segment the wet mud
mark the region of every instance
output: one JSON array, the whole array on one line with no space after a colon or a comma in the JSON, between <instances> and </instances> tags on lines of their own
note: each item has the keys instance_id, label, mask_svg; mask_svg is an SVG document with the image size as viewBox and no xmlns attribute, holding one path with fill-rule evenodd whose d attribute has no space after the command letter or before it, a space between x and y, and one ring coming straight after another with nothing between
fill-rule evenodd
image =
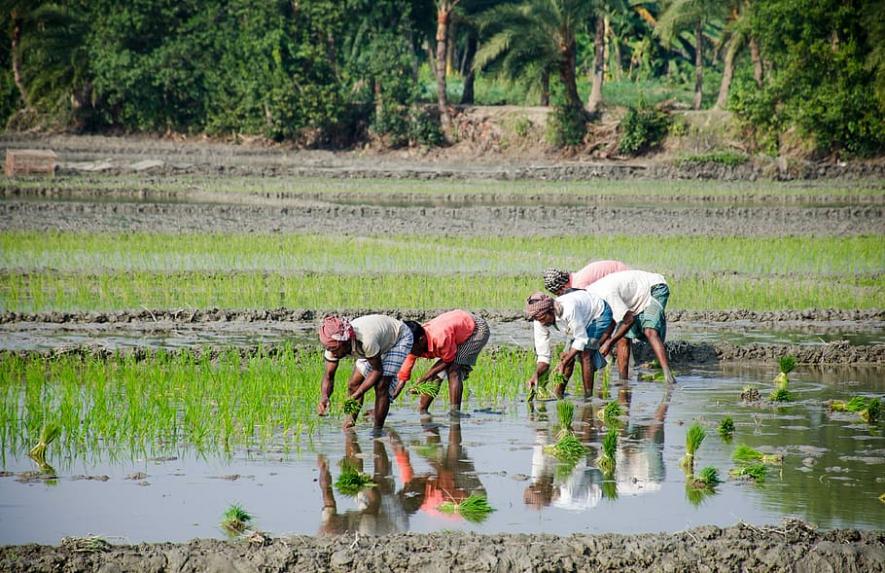
<instances>
[{"instance_id":1,"label":"wet mud","mask_svg":"<svg viewBox=\"0 0 885 573\"><path fill-rule=\"evenodd\" d=\"M674 534L620 535L616 534L559 536L519 534L482 535L463 533L399 534L384 536L293 537L274 539L261 535L240 541L197 540L181 544L108 545L104 543L78 544L71 540L58 547L31 545L0 547L0 569L10 572L149 571L296 571L303 572L348 571L437 572L610 571L796 571L873 572L885 570L885 531L818 530L800 521L790 521L776 527L758 527L742 524L726 528L705 526Z\"/></svg>"},{"instance_id":2,"label":"wet mud","mask_svg":"<svg viewBox=\"0 0 885 573\"><path fill-rule=\"evenodd\" d=\"M849 236L885 233L885 206L875 205L806 208L796 206L648 207L572 206L565 210L552 206L484 205L457 207L417 206L338 205L319 202L297 206L276 206L237 204L68 202L58 201L13 201L0 201L0 229L13 230L100 232L164 232L267 233L271 232L357 234L457 234L463 236L559 236L579 227L589 234L631 234L636 232L637 221L642 220L642 233L659 235L748 236L780 236L802 234Z\"/></svg>"}]
</instances>

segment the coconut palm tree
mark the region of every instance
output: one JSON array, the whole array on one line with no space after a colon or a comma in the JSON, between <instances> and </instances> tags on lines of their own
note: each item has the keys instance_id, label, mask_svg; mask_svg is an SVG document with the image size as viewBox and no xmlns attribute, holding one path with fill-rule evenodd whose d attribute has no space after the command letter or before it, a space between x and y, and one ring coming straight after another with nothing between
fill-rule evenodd
<instances>
[{"instance_id":1,"label":"coconut palm tree","mask_svg":"<svg viewBox=\"0 0 885 573\"><path fill-rule=\"evenodd\" d=\"M728 8L729 12L725 29L723 30L722 47L724 51L723 72L719 93L714 109L725 109L731 82L733 78L736 58L748 43L749 32L745 9L749 4L749 0L730 0Z\"/></svg>"},{"instance_id":2,"label":"coconut palm tree","mask_svg":"<svg viewBox=\"0 0 885 573\"><path fill-rule=\"evenodd\" d=\"M565 105L573 109L583 109L577 89L576 76L576 32L588 20L592 7L590 2L579 0L526 0L517 4L507 4L494 7L478 17L485 40L476 54L475 69L489 69L509 78L518 79L543 78L557 72L564 89Z\"/></svg>"},{"instance_id":3,"label":"coconut palm tree","mask_svg":"<svg viewBox=\"0 0 885 573\"><path fill-rule=\"evenodd\" d=\"M701 108L703 77L703 61L704 27L708 23L724 16L727 4L721 0L672 0L667 5L659 20L656 29L657 34L667 42L672 42L675 36L681 31L689 28L693 30L694 36L695 62L695 86L694 107L697 111Z\"/></svg>"}]
</instances>

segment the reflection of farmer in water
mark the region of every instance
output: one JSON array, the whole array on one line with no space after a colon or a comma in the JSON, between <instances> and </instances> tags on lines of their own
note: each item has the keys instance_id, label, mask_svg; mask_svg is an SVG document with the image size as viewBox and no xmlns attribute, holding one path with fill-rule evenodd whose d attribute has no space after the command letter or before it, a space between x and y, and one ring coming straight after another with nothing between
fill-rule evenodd
<instances>
[{"instance_id":1,"label":"reflection of farmer in water","mask_svg":"<svg viewBox=\"0 0 885 573\"><path fill-rule=\"evenodd\" d=\"M408 530L408 517L399 497L395 493L395 485L391 473L391 465L383 440L375 439L373 443L374 468L372 478L375 486L362 488L356 495L357 509L338 514L331 473L324 455L318 455L319 481L323 499L321 534L338 534L350 532L358 532L373 535L380 535ZM350 464L359 472L363 471L362 453L355 432L347 432L346 437L344 462Z\"/></svg>"},{"instance_id":2,"label":"reflection of farmer in water","mask_svg":"<svg viewBox=\"0 0 885 573\"><path fill-rule=\"evenodd\" d=\"M574 468L566 476L556 475L557 460L545 452L544 448L552 442L547 428L537 428L532 458L531 482L524 492L524 503L538 510L551 506L563 509L579 511L595 507L602 497L603 476L600 471L593 466L594 455L588 455L586 465L580 465ZM596 432L593 408L588 404L579 409L580 426L576 434L583 443L591 442Z\"/></svg>"},{"instance_id":3,"label":"reflection of farmer in water","mask_svg":"<svg viewBox=\"0 0 885 573\"><path fill-rule=\"evenodd\" d=\"M619 444L616 459L616 468L615 473L618 485L618 493L636 495L660 490L665 477L665 468L663 458L665 420L673 387L665 384L664 394L651 419L646 422L637 422L638 416L634 414ZM642 406L632 403L632 393L626 388L622 388L619 394L619 399L627 411L634 410Z\"/></svg>"},{"instance_id":4,"label":"reflection of farmer in water","mask_svg":"<svg viewBox=\"0 0 885 573\"><path fill-rule=\"evenodd\" d=\"M450 424L446 448L442 447L438 426L429 427L425 444L412 450L419 454L431 465L431 472L415 475L408 457L397 454L397 460L403 480L403 490L417 509L432 515L458 516L454 514L441 514L437 509L440 504L447 501L458 503L473 494L479 494L485 497L485 491L477 476L475 467L462 446L461 426L459 421L455 420Z\"/></svg>"}]
</instances>

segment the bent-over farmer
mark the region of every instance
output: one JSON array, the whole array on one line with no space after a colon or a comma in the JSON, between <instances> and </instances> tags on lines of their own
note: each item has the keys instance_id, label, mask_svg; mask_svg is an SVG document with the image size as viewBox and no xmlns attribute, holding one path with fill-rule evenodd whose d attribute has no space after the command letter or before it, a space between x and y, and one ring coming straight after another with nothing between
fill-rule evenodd
<instances>
[{"instance_id":1,"label":"bent-over farmer","mask_svg":"<svg viewBox=\"0 0 885 573\"><path fill-rule=\"evenodd\" d=\"M541 376L547 373L551 360L550 328L559 320L563 322L566 333L572 337L568 347L561 356L555 371L562 375L562 380L554 389L557 396L562 397L576 360L580 356L584 394L587 398L592 395L595 371L605 366L605 360L598 350L611 334L613 329L612 311L603 299L584 290L576 289L554 299L543 293L535 293L527 299L525 307L525 318L533 321L535 351L537 356L536 371L528 382L531 395Z\"/></svg>"},{"instance_id":2,"label":"bent-over farmer","mask_svg":"<svg viewBox=\"0 0 885 573\"><path fill-rule=\"evenodd\" d=\"M644 339L648 341L663 371L665 379L668 383L675 383L676 379L671 372L664 343L666 335L666 321L665 310L670 293L668 285L662 275L639 270L632 270L614 273L606 276L589 286L587 291L602 298L610 305L614 319L618 324L612 336L600 346L600 352L604 355L608 354L613 344L618 344L617 362L621 378L625 380L628 376L630 350L630 339Z\"/></svg>"},{"instance_id":3,"label":"bent-over farmer","mask_svg":"<svg viewBox=\"0 0 885 573\"><path fill-rule=\"evenodd\" d=\"M325 369L322 380L321 397L317 410L319 415L327 415L339 360L348 355L355 357L356 361L353 373L348 383L348 396L362 404L365 393L374 388L375 394L374 425L376 430L383 428L389 409L396 376L412 346L413 340L412 333L402 321L384 315L370 314L351 320L335 315L325 317L318 330L320 340L325 349ZM345 428L353 426L358 413L346 416Z\"/></svg>"},{"instance_id":4,"label":"bent-over farmer","mask_svg":"<svg viewBox=\"0 0 885 573\"><path fill-rule=\"evenodd\" d=\"M603 277L612 273L630 270L625 263L614 260L604 260L590 263L578 271L572 273L554 268L549 268L543 272L544 288L556 296L564 294L572 289L584 289Z\"/></svg>"},{"instance_id":5,"label":"bent-over farmer","mask_svg":"<svg viewBox=\"0 0 885 573\"><path fill-rule=\"evenodd\" d=\"M417 382L421 383L433 381L438 389L442 379L448 379L449 386L450 410L454 415L460 413L464 383L475 365L478 355L488 342L490 334L489 326L484 318L462 310L453 310L444 313L421 325L413 321L405 321L414 336L413 346L398 374L399 385L393 395L396 397L411 377L411 372L418 357L438 359L431 367ZM426 414L433 400L433 396L422 393L419 403L419 413Z\"/></svg>"}]
</instances>

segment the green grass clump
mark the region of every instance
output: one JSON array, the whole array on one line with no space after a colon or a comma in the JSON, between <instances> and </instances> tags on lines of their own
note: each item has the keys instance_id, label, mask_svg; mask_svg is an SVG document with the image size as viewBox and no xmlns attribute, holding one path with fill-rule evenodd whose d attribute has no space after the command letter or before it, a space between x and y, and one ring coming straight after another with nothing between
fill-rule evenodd
<instances>
[{"instance_id":1,"label":"green grass clump","mask_svg":"<svg viewBox=\"0 0 885 573\"><path fill-rule=\"evenodd\" d=\"M761 483L765 481L767 474L767 466L762 463L752 463L750 464L744 464L734 468L730 472L730 476L740 479L749 479L757 483Z\"/></svg>"},{"instance_id":2,"label":"green grass clump","mask_svg":"<svg viewBox=\"0 0 885 573\"><path fill-rule=\"evenodd\" d=\"M793 395L788 389L783 387L780 387L773 390L769 395L769 400L772 402L787 402L793 400Z\"/></svg>"},{"instance_id":3,"label":"green grass clump","mask_svg":"<svg viewBox=\"0 0 885 573\"><path fill-rule=\"evenodd\" d=\"M855 412L865 421L869 423L874 423L878 421L880 415L881 405L881 401L878 397L874 398L862 396L854 396L847 402L840 400L832 400L829 405L831 411L842 411Z\"/></svg>"},{"instance_id":4,"label":"green grass clump","mask_svg":"<svg viewBox=\"0 0 885 573\"><path fill-rule=\"evenodd\" d=\"M231 504L223 514L221 524L223 528L232 533L241 533L246 529L253 518L240 504Z\"/></svg>"},{"instance_id":5,"label":"green grass clump","mask_svg":"<svg viewBox=\"0 0 885 573\"><path fill-rule=\"evenodd\" d=\"M779 372L774 381L778 389L786 389L788 385L788 374L794 370L797 362L795 357L791 356L785 356L780 358L778 362L779 366Z\"/></svg>"},{"instance_id":6,"label":"green grass clump","mask_svg":"<svg viewBox=\"0 0 885 573\"><path fill-rule=\"evenodd\" d=\"M436 398L440 392L441 384L427 381L419 383L414 386L414 391L420 395L428 396L432 398Z\"/></svg>"},{"instance_id":7,"label":"green grass clump","mask_svg":"<svg viewBox=\"0 0 885 573\"><path fill-rule=\"evenodd\" d=\"M45 462L45 451L48 445L57 439L61 434L61 428L58 424L50 422L42 426L38 442L34 447L29 450L29 455L41 465Z\"/></svg>"},{"instance_id":8,"label":"green grass clump","mask_svg":"<svg viewBox=\"0 0 885 573\"><path fill-rule=\"evenodd\" d=\"M561 431L570 431L572 427L574 417L575 407L571 401L564 399L557 401L557 410L559 425Z\"/></svg>"},{"instance_id":9,"label":"green grass clump","mask_svg":"<svg viewBox=\"0 0 885 573\"><path fill-rule=\"evenodd\" d=\"M703 483L708 486L714 486L722 481L719 479L718 470L713 466L705 466L699 473L696 478L699 481Z\"/></svg>"},{"instance_id":10,"label":"green grass clump","mask_svg":"<svg viewBox=\"0 0 885 573\"><path fill-rule=\"evenodd\" d=\"M721 420L718 426L718 433L725 439L729 439L733 436L735 429L734 421L731 416L727 416Z\"/></svg>"},{"instance_id":11,"label":"green grass clump","mask_svg":"<svg viewBox=\"0 0 885 573\"><path fill-rule=\"evenodd\" d=\"M352 416L358 415L361 409L361 405L360 402L352 398L347 398L344 402L342 409L344 414Z\"/></svg>"},{"instance_id":12,"label":"green grass clump","mask_svg":"<svg viewBox=\"0 0 885 573\"><path fill-rule=\"evenodd\" d=\"M686 436L686 453L681 460L681 465L685 468L689 469L693 467L695 454L706 436L706 432L698 423L694 423L689 429Z\"/></svg>"},{"instance_id":13,"label":"green grass clump","mask_svg":"<svg viewBox=\"0 0 885 573\"><path fill-rule=\"evenodd\" d=\"M733 461L739 464L746 464L761 463L771 465L780 465L783 461L783 456L778 454L767 454L741 443L736 448L732 456Z\"/></svg>"},{"instance_id":14,"label":"green grass clump","mask_svg":"<svg viewBox=\"0 0 885 573\"><path fill-rule=\"evenodd\" d=\"M607 426L618 425L618 419L623 413L622 407L615 399L606 404L604 408L597 413L597 417L604 422Z\"/></svg>"},{"instance_id":15,"label":"green grass clump","mask_svg":"<svg viewBox=\"0 0 885 573\"><path fill-rule=\"evenodd\" d=\"M703 153L684 155L676 160L676 165L697 164L711 163L734 167L739 166L749 161L749 156L744 153L730 150L720 150Z\"/></svg>"},{"instance_id":16,"label":"green grass clump","mask_svg":"<svg viewBox=\"0 0 885 573\"><path fill-rule=\"evenodd\" d=\"M618 433L616 429L612 428L606 434L603 439L601 451L596 461L596 465L604 475L609 475L613 474L615 467L615 459L618 437Z\"/></svg>"},{"instance_id":17,"label":"green grass clump","mask_svg":"<svg viewBox=\"0 0 885 573\"><path fill-rule=\"evenodd\" d=\"M442 512L449 513L456 513L460 515L465 519L472 522L480 522L486 519L491 512L496 511L488 502L486 497L477 494L473 494L458 503L451 501L447 501L440 504L437 509Z\"/></svg>"},{"instance_id":18,"label":"green grass clump","mask_svg":"<svg viewBox=\"0 0 885 573\"><path fill-rule=\"evenodd\" d=\"M340 475L335 484L336 488L341 494L351 496L355 495L361 490L368 487L375 487L375 484L369 475L358 471L351 463L342 463Z\"/></svg>"},{"instance_id":19,"label":"green grass clump","mask_svg":"<svg viewBox=\"0 0 885 573\"><path fill-rule=\"evenodd\" d=\"M573 463L577 461L586 454L586 447L571 433L566 433L554 444L548 447L548 452L561 461Z\"/></svg>"}]
</instances>

